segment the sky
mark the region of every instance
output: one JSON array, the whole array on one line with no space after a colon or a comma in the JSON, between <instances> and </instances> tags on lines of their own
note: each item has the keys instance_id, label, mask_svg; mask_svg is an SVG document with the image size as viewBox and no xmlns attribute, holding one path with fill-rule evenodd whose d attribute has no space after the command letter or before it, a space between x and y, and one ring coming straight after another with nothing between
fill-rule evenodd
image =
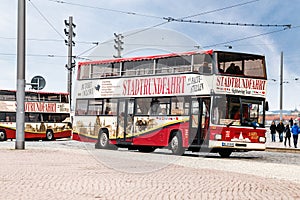
<instances>
[{"instance_id":1,"label":"sky","mask_svg":"<svg viewBox=\"0 0 300 200\"><path fill-rule=\"evenodd\" d=\"M196 48L232 51L266 55L267 73L268 77L267 98L271 110L279 110L280 84L280 56L283 51L284 80L283 85L283 109L289 110L300 109L300 70L299 66L300 60L300 24L299 19L300 1L296 0L283 1L265 0L179 0L112 0L108 1L98 0L26 0L26 54L25 75L26 83L30 83L31 79L38 74L46 79L46 85L43 91L52 91L67 92L67 76L68 72L65 66L68 61L68 48L65 44L66 37L64 33L64 20L68 20L70 15L76 25L73 52L76 64L85 60L108 58L117 54L113 47L114 32L123 35L124 45L123 56L130 56L140 49L146 49L150 54L154 52L170 52L195 50ZM1 0L0 13L0 81L0 89L16 89L17 85L17 28L18 0ZM253 26L219 25L219 23L230 23L264 25L271 26ZM174 19L192 20L192 22L167 21L168 16ZM74 81L77 73L73 72ZM291 28L280 25L291 25ZM202 23L206 22L214 22L214 24ZM30 86L26 86L26 90L30 90Z\"/></svg>"}]
</instances>

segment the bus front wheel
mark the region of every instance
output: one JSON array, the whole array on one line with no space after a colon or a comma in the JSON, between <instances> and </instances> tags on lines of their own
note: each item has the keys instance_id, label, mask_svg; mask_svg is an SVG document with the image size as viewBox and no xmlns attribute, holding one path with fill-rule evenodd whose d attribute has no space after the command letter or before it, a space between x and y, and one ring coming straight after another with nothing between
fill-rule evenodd
<instances>
[{"instance_id":1,"label":"bus front wheel","mask_svg":"<svg viewBox=\"0 0 300 200\"><path fill-rule=\"evenodd\" d=\"M232 151L228 149L224 149L219 151L219 155L223 158L229 158L232 152Z\"/></svg>"},{"instance_id":2,"label":"bus front wheel","mask_svg":"<svg viewBox=\"0 0 300 200\"><path fill-rule=\"evenodd\" d=\"M170 146L169 144L171 150L173 154L178 155L183 155L185 151L185 150L182 145L182 138L180 133L178 132L175 133L170 142Z\"/></svg>"},{"instance_id":3,"label":"bus front wheel","mask_svg":"<svg viewBox=\"0 0 300 200\"><path fill-rule=\"evenodd\" d=\"M6 139L6 135L5 131L1 130L0 133L0 141L5 141Z\"/></svg>"},{"instance_id":4,"label":"bus front wheel","mask_svg":"<svg viewBox=\"0 0 300 200\"><path fill-rule=\"evenodd\" d=\"M98 140L96 144L95 143L95 148L100 149L107 149L109 145L109 139L107 133L106 133L102 130L100 130Z\"/></svg>"}]
</instances>

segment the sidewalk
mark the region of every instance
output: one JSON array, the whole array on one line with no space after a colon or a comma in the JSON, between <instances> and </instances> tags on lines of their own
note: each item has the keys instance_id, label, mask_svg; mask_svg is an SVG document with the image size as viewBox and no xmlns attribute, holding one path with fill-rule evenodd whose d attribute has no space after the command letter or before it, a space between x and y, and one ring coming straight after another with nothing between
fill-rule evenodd
<instances>
[{"instance_id":1,"label":"sidewalk","mask_svg":"<svg viewBox=\"0 0 300 200\"><path fill-rule=\"evenodd\" d=\"M284 140L283 138L283 142L279 142L279 138L277 133L276 136L276 142L271 142L271 135L268 130L266 133L266 140L267 138L266 145L266 150L269 151L274 151L287 152L291 152L296 153L294 152L300 153L300 148L299 140L297 147L299 148L294 148L293 137L290 138L291 142L291 147L289 147L288 142L288 140L286 147L284 144Z\"/></svg>"}]
</instances>

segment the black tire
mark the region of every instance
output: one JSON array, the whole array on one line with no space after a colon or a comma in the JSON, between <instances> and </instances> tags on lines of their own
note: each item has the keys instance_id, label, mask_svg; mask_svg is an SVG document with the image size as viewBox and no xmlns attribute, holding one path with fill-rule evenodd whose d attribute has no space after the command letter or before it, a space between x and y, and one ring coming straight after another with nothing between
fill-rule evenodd
<instances>
[{"instance_id":1,"label":"black tire","mask_svg":"<svg viewBox=\"0 0 300 200\"><path fill-rule=\"evenodd\" d=\"M95 148L100 149L108 149L109 147L109 138L107 133L102 130L101 129L98 136L98 140L96 144L95 143Z\"/></svg>"},{"instance_id":2,"label":"black tire","mask_svg":"<svg viewBox=\"0 0 300 200\"><path fill-rule=\"evenodd\" d=\"M221 150L220 149L219 154L222 158L229 158L232 152L232 151L228 149L223 149L225 150Z\"/></svg>"},{"instance_id":3,"label":"black tire","mask_svg":"<svg viewBox=\"0 0 300 200\"><path fill-rule=\"evenodd\" d=\"M54 140L54 135L52 131L53 130L47 130L46 133L46 140L50 141L53 140Z\"/></svg>"},{"instance_id":4,"label":"black tire","mask_svg":"<svg viewBox=\"0 0 300 200\"><path fill-rule=\"evenodd\" d=\"M156 148L149 146L145 146L141 147L138 147L138 151L141 152L146 153L150 153L154 151L155 151Z\"/></svg>"},{"instance_id":5,"label":"black tire","mask_svg":"<svg viewBox=\"0 0 300 200\"><path fill-rule=\"evenodd\" d=\"M180 133L178 132L171 138L169 146L171 150L174 155L183 155L185 152L185 148L183 148L182 143L182 138Z\"/></svg>"},{"instance_id":6,"label":"black tire","mask_svg":"<svg viewBox=\"0 0 300 200\"><path fill-rule=\"evenodd\" d=\"M0 130L0 141L6 141L7 140L6 133L4 130Z\"/></svg>"}]
</instances>

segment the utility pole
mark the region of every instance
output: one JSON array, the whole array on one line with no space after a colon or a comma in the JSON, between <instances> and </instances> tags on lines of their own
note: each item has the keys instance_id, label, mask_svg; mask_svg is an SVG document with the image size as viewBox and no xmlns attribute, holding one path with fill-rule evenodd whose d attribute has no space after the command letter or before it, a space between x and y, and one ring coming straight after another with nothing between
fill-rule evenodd
<instances>
[{"instance_id":1,"label":"utility pole","mask_svg":"<svg viewBox=\"0 0 300 200\"><path fill-rule=\"evenodd\" d=\"M77 36L76 35L73 30L76 26L77 25L73 24L73 17L71 16L70 15L69 20L70 21L64 20L66 28L64 30L65 35L68 37L68 40L65 40L65 43L68 47L68 63L66 66L66 67L68 70L68 79L67 90L69 94L70 100L70 108L71 110L72 102L72 81L73 69L75 66L75 61L73 61L72 48L74 45L75 47L75 42L73 41L73 37Z\"/></svg>"},{"instance_id":2,"label":"utility pole","mask_svg":"<svg viewBox=\"0 0 300 200\"><path fill-rule=\"evenodd\" d=\"M26 8L25 0L18 0L18 24L17 47L17 89L16 96L17 100L16 117L16 138L15 149L25 149L25 132L24 134L25 126L25 84L25 44L25 36L26 30L25 32L26 25L25 27L26 22L25 18L26 14L25 6Z\"/></svg>"},{"instance_id":3,"label":"utility pole","mask_svg":"<svg viewBox=\"0 0 300 200\"><path fill-rule=\"evenodd\" d=\"M123 49L122 45L125 43L121 40L124 38L122 34L118 34L114 33L115 39L114 38L115 43L114 47L117 51L117 56L114 55L115 58L121 58L122 56L121 57L121 52Z\"/></svg>"},{"instance_id":4,"label":"utility pole","mask_svg":"<svg viewBox=\"0 0 300 200\"><path fill-rule=\"evenodd\" d=\"M281 57L280 72L280 120L284 119L283 118L282 110L283 108L283 52L281 52Z\"/></svg>"}]
</instances>

